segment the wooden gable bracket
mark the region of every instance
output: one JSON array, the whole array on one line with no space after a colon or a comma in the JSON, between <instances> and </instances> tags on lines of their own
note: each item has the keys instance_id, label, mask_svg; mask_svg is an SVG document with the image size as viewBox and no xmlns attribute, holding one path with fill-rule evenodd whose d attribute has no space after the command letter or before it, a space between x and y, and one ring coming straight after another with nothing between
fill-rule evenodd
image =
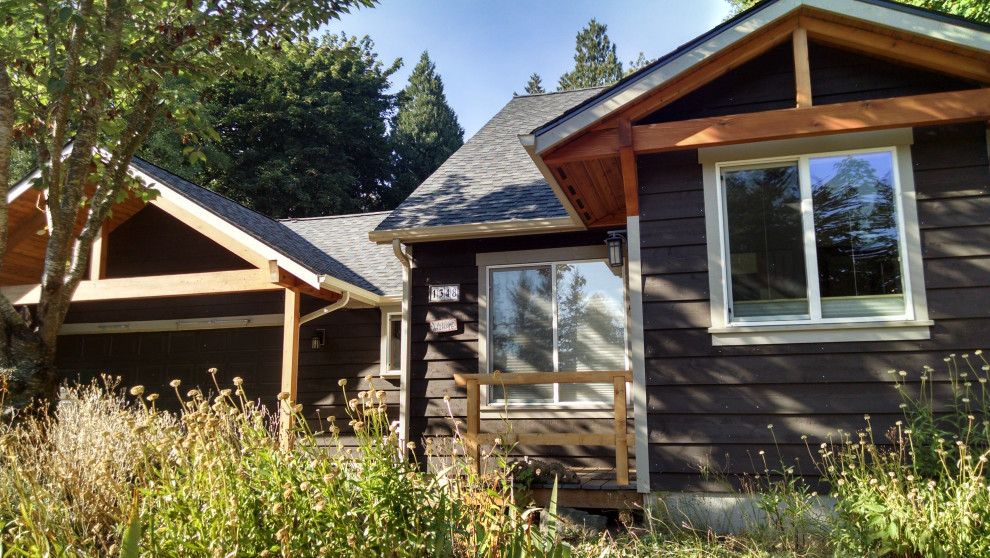
<instances>
[{"instance_id":1,"label":"wooden gable bracket","mask_svg":"<svg viewBox=\"0 0 990 558\"><path fill-rule=\"evenodd\" d=\"M796 108L804 108L812 106L812 93L810 64L808 50L808 40L807 31L803 28L799 27L794 30L792 38L794 62L796 94Z\"/></svg>"},{"instance_id":2,"label":"wooden gable bracket","mask_svg":"<svg viewBox=\"0 0 990 558\"><path fill-rule=\"evenodd\" d=\"M989 120L990 116L990 88L834 104L696 119L685 121L632 126L633 152L637 154L651 153L762 141L797 138L831 134ZM548 166L579 160L619 156L620 152L619 131L614 128L610 130L592 131L573 141L565 152L557 153L544 159Z\"/></svg>"}]
</instances>

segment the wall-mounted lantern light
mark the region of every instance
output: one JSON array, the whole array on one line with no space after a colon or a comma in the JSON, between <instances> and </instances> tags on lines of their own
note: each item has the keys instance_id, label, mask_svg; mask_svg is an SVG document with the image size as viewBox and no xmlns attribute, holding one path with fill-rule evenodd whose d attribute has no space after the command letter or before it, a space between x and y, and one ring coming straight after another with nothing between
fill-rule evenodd
<instances>
[{"instance_id":1,"label":"wall-mounted lantern light","mask_svg":"<svg viewBox=\"0 0 990 558\"><path fill-rule=\"evenodd\" d=\"M324 346L326 338L326 334L325 329L316 329L311 339L311 349L318 349Z\"/></svg>"},{"instance_id":2,"label":"wall-mounted lantern light","mask_svg":"<svg viewBox=\"0 0 990 558\"><path fill-rule=\"evenodd\" d=\"M617 230L615 231L609 231L608 236L605 242L608 250L608 262L611 267L621 267L623 264L623 244L625 241L625 236L626 230Z\"/></svg>"}]
</instances>

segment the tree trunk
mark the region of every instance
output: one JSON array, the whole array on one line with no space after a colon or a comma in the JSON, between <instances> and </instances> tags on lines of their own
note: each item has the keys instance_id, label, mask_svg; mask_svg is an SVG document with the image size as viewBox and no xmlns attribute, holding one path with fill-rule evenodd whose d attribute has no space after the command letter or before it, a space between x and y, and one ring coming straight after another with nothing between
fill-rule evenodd
<instances>
[{"instance_id":1,"label":"tree trunk","mask_svg":"<svg viewBox=\"0 0 990 558\"><path fill-rule=\"evenodd\" d=\"M60 376L54 362L54 348L47 346L36 332L19 324L6 323L7 335L2 344L2 354L0 354L0 371L6 384L6 393L0 394L3 405L3 415L8 416L15 416L30 408L40 412L52 412L56 403Z\"/></svg>"}]
</instances>

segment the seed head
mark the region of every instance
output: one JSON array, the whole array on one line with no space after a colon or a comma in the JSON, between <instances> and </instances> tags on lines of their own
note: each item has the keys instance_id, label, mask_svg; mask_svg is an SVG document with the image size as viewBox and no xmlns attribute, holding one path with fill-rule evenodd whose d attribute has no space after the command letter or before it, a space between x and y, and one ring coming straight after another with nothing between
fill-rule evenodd
<instances>
[{"instance_id":1,"label":"seed head","mask_svg":"<svg viewBox=\"0 0 990 558\"><path fill-rule=\"evenodd\" d=\"M342 387L346 386L347 382L347 380L345 379L342 379L338 380L338 386Z\"/></svg>"},{"instance_id":2,"label":"seed head","mask_svg":"<svg viewBox=\"0 0 990 558\"><path fill-rule=\"evenodd\" d=\"M181 380L177 379L175 379L171 381L169 385L174 388L178 388L181 384Z\"/></svg>"},{"instance_id":3,"label":"seed head","mask_svg":"<svg viewBox=\"0 0 990 558\"><path fill-rule=\"evenodd\" d=\"M144 386L140 385L135 385L137 386L132 387L130 391L131 395L140 397L144 393L145 389Z\"/></svg>"},{"instance_id":4,"label":"seed head","mask_svg":"<svg viewBox=\"0 0 990 558\"><path fill-rule=\"evenodd\" d=\"M235 386L240 387L243 385L243 379L240 377L233 377L233 382Z\"/></svg>"},{"instance_id":5,"label":"seed head","mask_svg":"<svg viewBox=\"0 0 990 558\"><path fill-rule=\"evenodd\" d=\"M156 401L159 397L159 394L155 393L151 393L153 394L150 394L146 397L147 401L152 402Z\"/></svg>"},{"instance_id":6,"label":"seed head","mask_svg":"<svg viewBox=\"0 0 990 558\"><path fill-rule=\"evenodd\" d=\"M218 373L218 369L216 367L212 367L208 369L208 373L212 375L216 375Z\"/></svg>"},{"instance_id":7,"label":"seed head","mask_svg":"<svg viewBox=\"0 0 990 558\"><path fill-rule=\"evenodd\" d=\"M278 401L286 401L290 398L290 393L288 392L282 391L284 392L280 392L277 396Z\"/></svg>"}]
</instances>

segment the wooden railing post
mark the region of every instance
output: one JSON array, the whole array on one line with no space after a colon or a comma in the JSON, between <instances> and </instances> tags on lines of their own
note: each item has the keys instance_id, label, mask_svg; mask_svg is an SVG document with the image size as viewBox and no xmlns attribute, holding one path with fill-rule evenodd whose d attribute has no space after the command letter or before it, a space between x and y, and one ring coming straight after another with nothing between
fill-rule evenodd
<instances>
[{"instance_id":1,"label":"wooden railing post","mask_svg":"<svg viewBox=\"0 0 990 558\"><path fill-rule=\"evenodd\" d=\"M480 429L480 387L478 379L471 379L467 381L467 438L469 455L474 459L476 470L479 475L482 471L480 445L478 440Z\"/></svg>"},{"instance_id":2,"label":"wooden railing post","mask_svg":"<svg viewBox=\"0 0 990 558\"><path fill-rule=\"evenodd\" d=\"M613 377L614 391L614 408L615 442L617 485L624 486L629 484L629 467L627 429L626 390L626 377L617 375Z\"/></svg>"}]
</instances>

